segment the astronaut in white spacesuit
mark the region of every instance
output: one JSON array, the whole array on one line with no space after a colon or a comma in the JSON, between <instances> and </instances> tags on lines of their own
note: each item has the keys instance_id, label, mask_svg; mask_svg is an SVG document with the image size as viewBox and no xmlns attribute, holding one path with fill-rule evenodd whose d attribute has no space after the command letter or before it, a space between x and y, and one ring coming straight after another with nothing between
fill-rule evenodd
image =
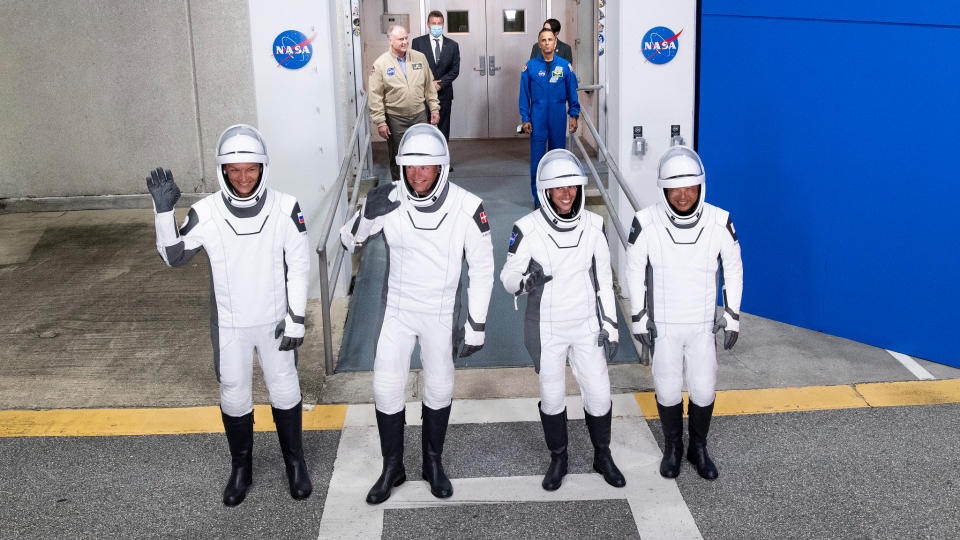
<instances>
[{"instance_id":1,"label":"astronaut in white spacesuit","mask_svg":"<svg viewBox=\"0 0 960 540\"><path fill-rule=\"evenodd\" d=\"M401 170L401 180L374 188L367 196L364 206L340 229L342 245L351 252L382 231L387 249L388 266L384 294L384 310L374 364L374 395L383 462L382 473L367 495L367 503L378 504L388 499L392 488L406 481L403 457L405 391L413 348L419 340L424 379L422 448L423 452L422 477L429 483L432 494L439 498L451 497L453 490L440 461L452 402L456 348L460 344L459 357L469 356L483 347L488 306L493 284L493 259L488 220L481 199L448 181L450 158L446 140L437 128L426 123L410 126L401 140L396 160ZM468 305L462 334L459 338L461 267L464 257L469 267Z\"/></svg>"},{"instance_id":2,"label":"astronaut in white spacesuit","mask_svg":"<svg viewBox=\"0 0 960 540\"><path fill-rule=\"evenodd\" d=\"M658 409L665 437L664 452L659 474L674 479L679 473L683 454L682 385L685 374L689 395L689 443L687 459L694 464L700 476L710 480L717 478L719 472L706 451L706 440L714 406L717 366L715 334L724 329L724 349L732 349L738 338L743 275L740 246L728 212L705 202L705 176L701 160L694 150L684 146L674 146L667 150L659 162L658 179L661 201L637 212L631 226L628 253L628 282L633 309L632 330L638 339L653 350L652 369ZM722 276L724 312L721 318L715 321L718 274Z\"/></svg>"},{"instance_id":3,"label":"astronaut in white spacesuit","mask_svg":"<svg viewBox=\"0 0 960 540\"><path fill-rule=\"evenodd\" d=\"M217 172L221 190L193 204L182 226L177 227L173 208L181 194L170 171L157 168L145 181L154 201L157 250L169 266L183 266L202 248L208 256L212 275L211 294L211 332L216 376L220 384L222 418L232 458L232 470L223 494L224 505L233 506L241 504L252 481L253 410L252 393L253 352L257 350L269 395L292 498L305 499L313 491L302 449L302 401L296 365L296 350L303 342L310 258L305 223L296 198L267 187L270 167L264 139L254 127L241 124L227 128L217 141Z\"/></svg>"},{"instance_id":4,"label":"astronaut in white spacesuit","mask_svg":"<svg viewBox=\"0 0 960 540\"><path fill-rule=\"evenodd\" d=\"M601 217L584 209L586 178L579 160L567 150L555 149L545 154L538 165L535 181L542 207L516 221L511 235L506 262L500 274L501 282L509 294L528 295L524 326L524 342L539 374L541 398L539 410L547 446L551 454L551 461L542 483L544 490L558 490L567 471L567 419L565 401L565 369L567 358L580 387L584 405L586 423L594 449L594 469L612 486L623 487L625 479L614 463L609 449L612 411L607 359L615 356L619 344L609 251Z\"/></svg>"}]
</instances>

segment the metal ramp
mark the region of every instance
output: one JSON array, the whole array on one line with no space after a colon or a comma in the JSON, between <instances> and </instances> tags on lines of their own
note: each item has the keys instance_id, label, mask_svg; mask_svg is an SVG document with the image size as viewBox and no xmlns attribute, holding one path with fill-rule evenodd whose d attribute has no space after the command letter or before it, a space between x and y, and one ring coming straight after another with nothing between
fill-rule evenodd
<instances>
[{"instance_id":1,"label":"metal ramp","mask_svg":"<svg viewBox=\"0 0 960 540\"><path fill-rule=\"evenodd\" d=\"M510 233L515 221L532 210L528 169L528 144L526 138L482 141L451 141L451 150L455 168L451 181L481 197L490 220L495 262L495 281L487 321L486 344L481 351L465 359L457 359L456 368L510 367L533 366L523 344L522 321L526 298L520 297L518 312L514 308L514 297L503 290L497 277L505 261ZM386 254L381 236L364 246L351 300L336 368L337 372L372 370L382 304L381 294L386 266ZM620 348L614 363L638 362L638 355L629 333L629 326L618 311L620 334ZM411 368L421 368L418 348L412 357ZM465 306L466 294L464 286L463 301Z\"/></svg>"}]
</instances>

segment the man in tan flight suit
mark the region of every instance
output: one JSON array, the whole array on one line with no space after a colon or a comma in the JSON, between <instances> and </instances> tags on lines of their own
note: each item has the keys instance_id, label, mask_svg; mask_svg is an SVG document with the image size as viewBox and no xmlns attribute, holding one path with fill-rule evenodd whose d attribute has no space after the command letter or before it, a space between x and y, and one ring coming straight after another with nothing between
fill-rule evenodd
<instances>
[{"instance_id":1,"label":"man in tan flight suit","mask_svg":"<svg viewBox=\"0 0 960 540\"><path fill-rule=\"evenodd\" d=\"M436 125L439 120L439 104L437 91L433 82L434 78L425 55L415 50L409 50L408 32L403 26L393 25L388 32L390 49L377 58L370 70L368 85L371 121L376 126L379 134L388 141L390 171L394 181L400 180L399 167L395 162L400 140L408 127L418 123L424 123L428 120L423 105L425 101L430 111L430 123Z\"/></svg>"}]
</instances>

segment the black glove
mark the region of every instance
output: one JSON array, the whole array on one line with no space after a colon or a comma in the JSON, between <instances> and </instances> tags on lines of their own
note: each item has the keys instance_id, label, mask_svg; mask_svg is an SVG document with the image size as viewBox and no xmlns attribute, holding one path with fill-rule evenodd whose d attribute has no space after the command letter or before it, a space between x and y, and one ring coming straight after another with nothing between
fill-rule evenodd
<instances>
[{"instance_id":1,"label":"black glove","mask_svg":"<svg viewBox=\"0 0 960 540\"><path fill-rule=\"evenodd\" d=\"M474 345L464 344L461 349L459 354L459 358L464 358L468 357L482 349L484 345Z\"/></svg>"},{"instance_id":2,"label":"black glove","mask_svg":"<svg viewBox=\"0 0 960 540\"><path fill-rule=\"evenodd\" d=\"M286 322L282 319L278 324L275 330L275 339L283 336L279 348L280 351L287 351L294 350L302 345L304 337L291 337L284 335Z\"/></svg>"},{"instance_id":3,"label":"black glove","mask_svg":"<svg viewBox=\"0 0 960 540\"><path fill-rule=\"evenodd\" d=\"M175 205L179 198L181 193L175 182L171 171L159 167L154 171L150 172L151 177L146 177L146 185L153 199L157 213L164 213L173 210Z\"/></svg>"},{"instance_id":4,"label":"black glove","mask_svg":"<svg viewBox=\"0 0 960 540\"><path fill-rule=\"evenodd\" d=\"M545 284L554 278L550 275L545 275L542 268L537 268L524 276L521 282L521 294L528 294L543 287Z\"/></svg>"},{"instance_id":5,"label":"black glove","mask_svg":"<svg viewBox=\"0 0 960 540\"><path fill-rule=\"evenodd\" d=\"M612 360L615 356L618 350L618 341L610 341L608 332L605 328L600 330L598 338L598 346L604 347L608 360Z\"/></svg>"},{"instance_id":6,"label":"black glove","mask_svg":"<svg viewBox=\"0 0 960 540\"><path fill-rule=\"evenodd\" d=\"M376 218L387 214L399 207L400 201L390 201L389 196L395 186L392 183L379 186L367 193L366 201L363 211L363 216L365 219L372 220Z\"/></svg>"}]
</instances>

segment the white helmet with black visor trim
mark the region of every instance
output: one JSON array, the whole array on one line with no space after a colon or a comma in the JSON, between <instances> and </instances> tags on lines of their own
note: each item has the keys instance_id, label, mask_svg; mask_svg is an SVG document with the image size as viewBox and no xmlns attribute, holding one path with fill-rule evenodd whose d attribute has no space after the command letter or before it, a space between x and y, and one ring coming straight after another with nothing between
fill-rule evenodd
<instances>
[{"instance_id":1,"label":"white helmet with black visor trim","mask_svg":"<svg viewBox=\"0 0 960 540\"><path fill-rule=\"evenodd\" d=\"M541 206L541 211L554 226L560 229L572 229L577 225L582 215L585 202L584 186L588 183L580 161L576 156L566 149L555 149L546 153L538 163L536 177L536 187ZM558 213L555 205L545 190L567 186L577 186L577 193L570 212L562 215Z\"/></svg>"},{"instance_id":2,"label":"white helmet with black visor trim","mask_svg":"<svg viewBox=\"0 0 960 540\"><path fill-rule=\"evenodd\" d=\"M702 214L705 195L705 174L702 162L698 155L691 147L677 145L669 148L660 158L658 169L658 186L660 190L660 196L669 218L673 223L680 226L691 225L697 222ZM665 189L686 187L700 185L698 200L690 211L682 213L672 206L667 197Z\"/></svg>"},{"instance_id":3,"label":"white helmet with black visor trim","mask_svg":"<svg viewBox=\"0 0 960 540\"><path fill-rule=\"evenodd\" d=\"M265 144L261 133L255 128L246 124L236 124L225 129L219 138L217 145L217 174L220 186L227 200L232 206L240 208L250 207L257 204L265 192L269 169L269 160ZM229 181L223 171L224 165L235 163L261 163L261 172L259 180L251 193L245 197L240 197Z\"/></svg>"},{"instance_id":4,"label":"white helmet with black visor trim","mask_svg":"<svg viewBox=\"0 0 960 540\"><path fill-rule=\"evenodd\" d=\"M431 124L422 123L411 126L407 129L400 141L396 161L400 169L401 182L403 186L402 191L413 206L420 208L430 207L434 204L444 195L448 179L450 158L447 142L440 130ZM412 188L407 180L405 166L425 166L427 165L438 165L437 177L431 189L425 195L420 195Z\"/></svg>"}]
</instances>

